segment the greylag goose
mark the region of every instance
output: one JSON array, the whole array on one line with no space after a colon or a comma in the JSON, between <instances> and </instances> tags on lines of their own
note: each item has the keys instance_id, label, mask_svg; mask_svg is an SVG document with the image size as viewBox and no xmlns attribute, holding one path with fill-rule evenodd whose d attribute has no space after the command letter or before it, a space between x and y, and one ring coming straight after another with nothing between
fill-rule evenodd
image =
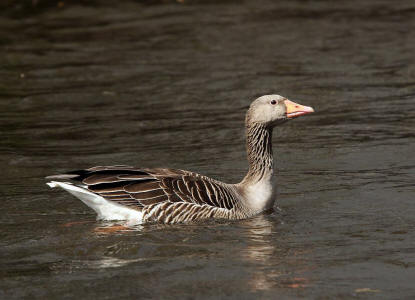
<instances>
[{"instance_id":1,"label":"greylag goose","mask_svg":"<svg viewBox=\"0 0 415 300\"><path fill-rule=\"evenodd\" d=\"M188 171L164 168L139 168L128 166L99 166L46 177L54 180L47 183L50 187L60 187L67 191L81 200L95 211L101 220L125 220L130 223L138 224L151 222L168 224L189 222L210 219L242 219L251 217L271 209L274 203L276 191L273 165L272 142L272 131L275 126L296 117L313 112L313 108L297 104L279 95L265 95L253 101L246 114L246 144L249 169L246 175L239 184L228 184ZM73 183L65 181L70 179Z\"/></svg>"}]
</instances>

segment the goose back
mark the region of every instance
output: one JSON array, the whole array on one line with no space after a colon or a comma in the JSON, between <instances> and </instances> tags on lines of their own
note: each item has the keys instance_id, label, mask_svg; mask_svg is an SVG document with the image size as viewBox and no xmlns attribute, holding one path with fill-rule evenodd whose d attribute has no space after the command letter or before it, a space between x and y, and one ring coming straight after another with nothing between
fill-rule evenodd
<instances>
[{"instance_id":1,"label":"goose back","mask_svg":"<svg viewBox=\"0 0 415 300\"><path fill-rule=\"evenodd\" d=\"M49 179L70 179L82 185L82 187L108 200L143 212L143 221L150 221L166 223L173 223L212 218L227 218L235 212L235 207L237 203L238 195L233 185L223 183L195 173L182 170L162 168L152 169L136 168L129 166L101 166L88 169L72 171L65 174L50 176Z\"/></svg>"}]
</instances>

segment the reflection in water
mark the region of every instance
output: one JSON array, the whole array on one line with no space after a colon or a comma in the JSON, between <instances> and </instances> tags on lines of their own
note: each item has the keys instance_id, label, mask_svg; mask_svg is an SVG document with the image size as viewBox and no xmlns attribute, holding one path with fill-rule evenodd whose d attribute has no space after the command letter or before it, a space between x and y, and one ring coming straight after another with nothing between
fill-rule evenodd
<instances>
[{"instance_id":1,"label":"reflection in water","mask_svg":"<svg viewBox=\"0 0 415 300\"><path fill-rule=\"evenodd\" d=\"M241 257L246 261L254 265L254 271L248 285L254 290L268 290L276 286L295 288L303 288L309 285L309 279L307 278L293 276L289 274L283 269L279 269L278 266L282 266L284 262L290 261L291 259L298 260L298 252L293 252L283 248L282 243L279 243L273 239L281 239L279 235L274 235L276 223L272 223L266 216L262 215L252 219L248 220L247 234L246 238L248 242L248 246L241 251Z\"/></svg>"},{"instance_id":2,"label":"reflection in water","mask_svg":"<svg viewBox=\"0 0 415 300\"><path fill-rule=\"evenodd\" d=\"M133 231L139 231L143 229L143 226L139 225L130 226L128 222L113 222L107 221L109 222L104 222L100 224L99 224L94 228L94 232L100 234L106 234L121 233L125 233Z\"/></svg>"},{"instance_id":3,"label":"reflection in water","mask_svg":"<svg viewBox=\"0 0 415 300\"><path fill-rule=\"evenodd\" d=\"M92 259L72 260L66 263L55 263L51 266L51 270L57 273L67 273L65 272L71 273L86 269L99 269L118 268L126 266L132 263L143 261L144 259L139 258L131 259L126 259L104 256L98 259Z\"/></svg>"},{"instance_id":4,"label":"reflection in water","mask_svg":"<svg viewBox=\"0 0 415 300\"><path fill-rule=\"evenodd\" d=\"M276 283L277 278L284 274L280 270L276 269L272 270L268 270L267 266L271 265L271 261L275 252L275 244L271 244L270 240L272 236L272 232L273 224L264 216L258 216L258 217L251 219L249 223L250 227L247 228L247 238L250 244L242 251L242 258L250 263L261 266L260 268L256 267L249 284L253 290L266 290L272 288Z\"/></svg>"},{"instance_id":5,"label":"reflection in water","mask_svg":"<svg viewBox=\"0 0 415 300\"><path fill-rule=\"evenodd\" d=\"M275 246L270 243L269 240L272 235L272 230L273 224L266 217L262 215L249 220L249 225L250 225L247 229L247 238L250 242L254 242L254 244L248 245L242 252L242 257L247 260L251 262L258 262L264 264L269 260L272 255L274 251Z\"/></svg>"},{"instance_id":6,"label":"reflection in water","mask_svg":"<svg viewBox=\"0 0 415 300\"><path fill-rule=\"evenodd\" d=\"M97 269L113 268L122 267L131 263L132 263L144 260L139 258L133 259L124 259L113 257L102 257L101 259L95 260L88 260L78 261L79 264L81 264L86 267Z\"/></svg>"}]
</instances>

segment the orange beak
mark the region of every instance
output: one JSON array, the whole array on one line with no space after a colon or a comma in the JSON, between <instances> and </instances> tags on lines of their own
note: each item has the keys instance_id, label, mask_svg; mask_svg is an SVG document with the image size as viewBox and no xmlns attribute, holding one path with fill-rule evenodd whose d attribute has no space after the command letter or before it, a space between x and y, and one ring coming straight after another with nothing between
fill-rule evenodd
<instances>
[{"instance_id":1,"label":"orange beak","mask_svg":"<svg viewBox=\"0 0 415 300\"><path fill-rule=\"evenodd\" d=\"M314 109L311 107L301 105L296 103L289 100L285 100L284 103L286 107L286 114L287 118L291 119L299 116L314 112Z\"/></svg>"}]
</instances>

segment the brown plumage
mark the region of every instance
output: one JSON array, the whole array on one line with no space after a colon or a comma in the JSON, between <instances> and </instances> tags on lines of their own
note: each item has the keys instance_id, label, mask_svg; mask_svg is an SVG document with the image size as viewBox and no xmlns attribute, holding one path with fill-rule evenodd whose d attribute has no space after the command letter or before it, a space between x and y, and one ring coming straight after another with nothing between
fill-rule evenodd
<instances>
[{"instance_id":1,"label":"brown plumage","mask_svg":"<svg viewBox=\"0 0 415 300\"><path fill-rule=\"evenodd\" d=\"M127 166L100 166L47 177L49 179L60 180L49 183L50 186L59 186L69 191L95 210L100 218L107 219L115 218L136 219L137 223L153 222L168 223L188 222L212 218L221 219L240 219L252 216L272 207L275 199L275 192L273 176L272 140L272 127L288 119L291 112L296 116L310 112L313 109L295 104L296 110L292 108L291 101L277 95L269 95L258 98L251 106L247 114L246 123L249 170L244 179L238 184L228 184L188 171L164 168L150 169ZM59 182L68 179L76 183Z\"/></svg>"}]
</instances>

